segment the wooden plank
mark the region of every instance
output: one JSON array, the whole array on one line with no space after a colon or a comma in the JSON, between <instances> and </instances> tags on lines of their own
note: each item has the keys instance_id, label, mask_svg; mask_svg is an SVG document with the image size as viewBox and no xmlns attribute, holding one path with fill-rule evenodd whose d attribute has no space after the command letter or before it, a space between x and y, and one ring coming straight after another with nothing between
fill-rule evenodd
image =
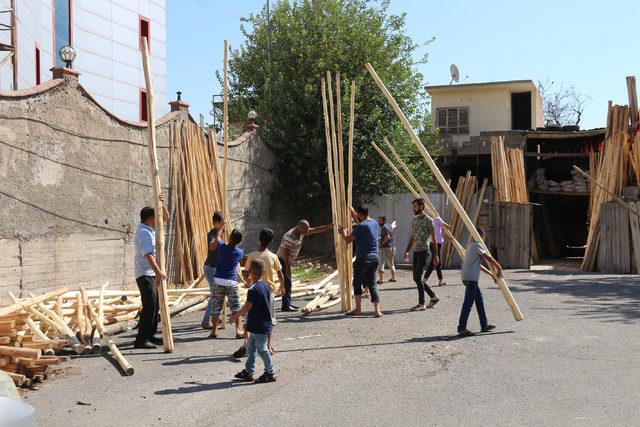
<instances>
[{"instance_id":1,"label":"wooden plank","mask_svg":"<svg viewBox=\"0 0 640 427\"><path fill-rule=\"evenodd\" d=\"M147 106L149 138L148 145L149 166L155 213L156 245L156 257L160 270L166 274L165 251L165 235L163 213L163 204L159 197L161 186L158 165L156 145L155 110L153 83L151 73L147 37L141 37L142 59L144 71L147 94ZM158 300L160 308L160 312L163 340L164 352L170 352L174 350L174 345L171 327L171 322L166 292L166 279L163 279L158 289Z\"/></svg>"}]
</instances>

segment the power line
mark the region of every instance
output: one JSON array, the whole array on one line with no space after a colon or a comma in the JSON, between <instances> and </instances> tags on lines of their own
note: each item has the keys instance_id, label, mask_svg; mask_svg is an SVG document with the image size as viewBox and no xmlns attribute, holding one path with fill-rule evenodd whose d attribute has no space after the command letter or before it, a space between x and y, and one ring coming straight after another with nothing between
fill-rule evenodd
<instances>
[{"instance_id":1,"label":"power line","mask_svg":"<svg viewBox=\"0 0 640 427\"><path fill-rule=\"evenodd\" d=\"M219 12L238 19L242 19L242 17L222 9L211 4L203 0L192 0Z\"/></svg>"}]
</instances>

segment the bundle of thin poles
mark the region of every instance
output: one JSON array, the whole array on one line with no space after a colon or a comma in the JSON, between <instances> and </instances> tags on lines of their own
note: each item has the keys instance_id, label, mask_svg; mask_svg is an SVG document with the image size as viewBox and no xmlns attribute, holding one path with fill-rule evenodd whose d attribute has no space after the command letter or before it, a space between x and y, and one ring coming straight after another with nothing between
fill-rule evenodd
<instances>
[{"instance_id":1,"label":"bundle of thin poles","mask_svg":"<svg viewBox=\"0 0 640 427\"><path fill-rule=\"evenodd\" d=\"M336 98L334 98L331 73L327 70L326 79L321 79L324 122L325 124L325 135L327 150L327 164L332 210L332 217L334 225L334 242L340 290L341 307L342 311L352 311L352 297L351 286L353 250L351 245L347 244L338 234L338 225L350 230L353 225L350 209L352 205L352 185L354 120L355 98L355 82L351 80L350 93L350 114L348 143L347 184L345 189L345 168L343 139L341 85L340 73L336 72Z\"/></svg>"},{"instance_id":2,"label":"bundle of thin poles","mask_svg":"<svg viewBox=\"0 0 640 427\"><path fill-rule=\"evenodd\" d=\"M224 203L224 178L220 170L215 132L209 130L207 136L201 127L191 122L172 124L171 135L174 152L174 172L175 246L180 283L191 283L203 274L202 270L207 254L207 234L212 225L212 216L215 211L225 212Z\"/></svg>"},{"instance_id":3,"label":"bundle of thin poles","mask_svg":"<svg viewBox=\"0 0 640 427\"><path fill-rule=\"evenodd\" d=\"M491 137L491 154L492 176L493 185L495 190L495 200L499 202L529 203L528 194L526 183L524 157L523 149L517 148L504 148L504 137Z\"/></svg>"},{"instance_id":4,"label":"bundle of thin poles","mask_svg":"<svg viewBox=\"0 0 640 427\"><path fill-rule=\"evenodd\" d=\"M458 180L458 184L456 188L456 196L466 211L470 212L473 204L473 196L477 188L477 177L471 175L471 171L467 171L466 176L460 176ZM464 224L460 216L453 208L447 223L451 226L451 233L456 240L460 240L464 228ZM442 250L442 257L441 262L447 266L451 266L455 248L451 239L447 239L444 244ZM481 202L481 195L476 204Z\"/></svg>"},{"instance_id":5,"label":"bundle of thin poles","mask_svg":"<svg viewBox=\"0 0 640 427\"><path fill-rule=\"evenodd\" d=\"M602 146L602 150L597 157L590 158L591 174L587 176L597 185L591 185L590 198L589 230L582 269L588 271L594 271L596 267L600 235L600 216L602 204L611 201L615 201L621 193L623 188L629 184L634 172L638 183L638 167L637 144L632 143L632 135L637 139L637 135L633 135L633 129L630 125L630 119L633 114L628 106L610 105L609 108L605 141Z\"/></svg>"}]
</instances>

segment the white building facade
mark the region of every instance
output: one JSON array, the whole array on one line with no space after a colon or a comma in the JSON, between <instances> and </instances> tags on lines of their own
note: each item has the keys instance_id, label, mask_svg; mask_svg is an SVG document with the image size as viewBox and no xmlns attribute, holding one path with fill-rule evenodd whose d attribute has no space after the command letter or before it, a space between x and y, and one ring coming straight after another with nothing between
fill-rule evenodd
<instances>
[{"instance_id":1,"label":"white building facade","mask_svg":"<svg viewBox=\"0 0 640 427\"><path fill-rule=\"evenodd\" d=\"M452 141L460 145L469 142L470 138L477 136L482 132L489 131L526 130L544 126L542 98L535 84L530 80L514 80L510 81L430 86L426 88L431 97L432 118L441 135L451 137Z\"/></svg>"},{"instance_id":2,"label":"white building facade","mask_svg":"<svg viewBox=\"0 0 640 427\"><path fill-rule=\"evenodd\" d=\"M160 117L167 111L166 54L166 0L0 0L0 25L0 43L13 47L15 58L10 58L0 65L0 91L23 89L35 86L52 78L51 68L65 65L58 53L62 47L69 45L75 49L77 56L72 67L80 73L79 82L104 108L121 118L132 121L145 121L147 116L145 82L141 56L139 49L140 37L145 36L149 39L151 66L153 74L156 117ZM9 50L0 51L0 61L12 54ZM14 85L14 66L17 74L17 89Z\"/></svg>"}]
</instances>

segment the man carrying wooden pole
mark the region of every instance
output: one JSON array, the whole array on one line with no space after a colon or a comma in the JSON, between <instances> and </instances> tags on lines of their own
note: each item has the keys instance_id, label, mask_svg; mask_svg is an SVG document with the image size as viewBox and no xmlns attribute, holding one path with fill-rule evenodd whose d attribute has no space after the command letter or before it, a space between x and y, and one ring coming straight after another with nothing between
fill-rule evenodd
<instances>
[{"instance_id":1,"label":"man carrying wooden pole","mask_svg":"<svg viewBox=\"0 0 640 427\"><path fill-rule=\"evenodd\" d=\"M156 147L155 110L153 84L151 74L147 37L141 37L142 58L147 92L147 109L149 136L148 148L150 175L152 186L154 205L154 237L157 229L157 236L155 240L158 271L153 271L156 273L155 284L157 288L158 301L162 326L163 343L164 351L169 352L173 351L174 345L172 336L170 315L166 293L165 259L164 246L165 241L163 212L167 212L163 205L163 201L160 196L161 188L158 166ZM150 339L150 336L140 338Z\"/></svg>"},{"instance_id":2,"label":"man carrying wooden pole","mask_svg":"<svg viewBox=\"0 0 640 427\"><path fill-rule=\"evenodd\" d=\"M475 241L481 244L486 248L482 239L471 220L451 189L435 163L418 137L405 115L400 108L393 97L379 77L371 65L368 62L365 66L371 76L401 121L407 132L425 160L427 164L445 192L449 201L457 212ZM518 321L524 318L504 279L501 276L498 281L498 285L506 301L510 308L515 319Z\"/></svg>"}]
</instances>

